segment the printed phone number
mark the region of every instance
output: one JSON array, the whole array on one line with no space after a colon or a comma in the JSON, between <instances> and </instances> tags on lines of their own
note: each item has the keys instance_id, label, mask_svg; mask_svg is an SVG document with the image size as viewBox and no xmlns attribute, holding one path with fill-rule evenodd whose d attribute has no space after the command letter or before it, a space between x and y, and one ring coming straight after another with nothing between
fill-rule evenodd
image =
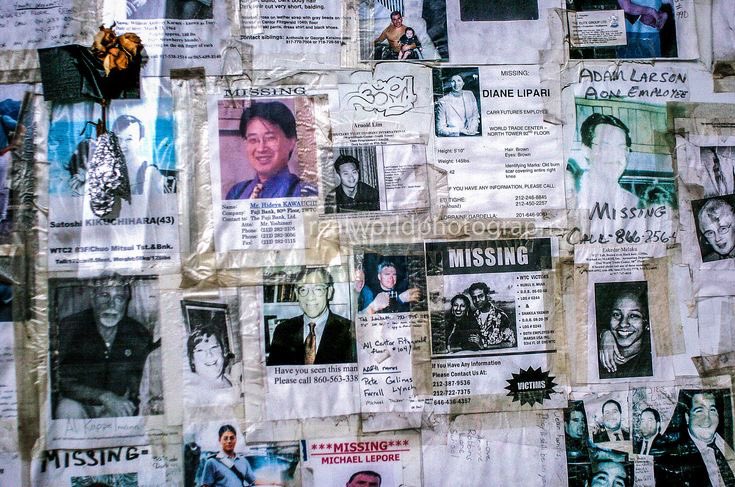
<instances>
[{"instance_id":1,"label":"printed phone number","mask_svg":"<svg viewBox=\"0 0 735 487\"><path fill-rule=\"evenodd\" d=\"M470 386L470 380L449 380L445 381L433 381L433 388L439 388L457 386Z\"/></svg>"},{"instance_id":2,"label":"printed phone number","mask_svg":"<svg viewBox=\"0 0 735 487\"><path fill-rule=\"evenodd\" d=\"M457 389L455 390L434 390L434 396L451 396L468 395L472 394L470 389Z\"/></svg>"},{"instance_id":3,"label":"printed phone number","mask_svg":"<svg viewBox=\"0 0 735 487\"><path fill-rule=\"evenodd\" d=\"M358 375L348 375L346 376L316 376L312 379L314 383L343 383L358 382Z\"/></svg>"},{"instance_id":4,"label":"printed phone number","mask_svg":"<svg viewBox=\"0 0 735 487\"><path fill-rule=\"evenodd\" d=\"M453 398L451 399L434 399L433 404L439 406L444 405L463 404L467 404L471 402L471 398Z\"/></svg>"}]
</instances>

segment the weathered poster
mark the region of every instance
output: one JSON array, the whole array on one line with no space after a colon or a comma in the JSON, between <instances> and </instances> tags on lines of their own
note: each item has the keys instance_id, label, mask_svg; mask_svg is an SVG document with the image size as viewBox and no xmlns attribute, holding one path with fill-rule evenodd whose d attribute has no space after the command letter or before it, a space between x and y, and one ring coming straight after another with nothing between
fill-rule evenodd
<instances>
[{"instance_id":1,"label":"weathered poster","mask_svg":"<svg viewBox=\"0 0 735 487\"><path fill-rule=\"evenodd\" d=\"M78 42L84 33L82 9L76 11L75 6L79 6L72 0L28 0L22 1L5 2L0 7L0 28L8 34L0 43L0 49L10 50L36 49Z\"/></svg>"},{"instance_id":2,"label":"weathered poster","mask_svg":"<svg viewBox=\"0 0 735 487\"><path fill-rule=\"evenodd\" d=\"M253 69L267 69L286 66L297 62L299 69L334 69L342 66L342 46L345 35L343 11L345 7L342 2L323 0L305 1L295 0L277 0L273 2L261 2L254 0L246 0L240 4L241 39L253 48Z\"/></svg>"},{"instance_id":3,"label":"weathered poster","mask_svg":"<svg viewBox=\"0 0 735 487\"><path fill-rule=\"evenodd\" d=\"M360 374L361 412L397 412L420 411L423 407L423 402L430 397L426 361L428 354L429 338L426 332L428 320L427 307L427 293L423 249L416 245L391 245L357 248L354 255L354 286L358 293L356 326L358 359Z\"/></svg>"},{"instance_id":4,"label":"weathered poster","mask_svg":"<svg viewBox=\"0 0 735 487\"><path fill-rule=\"evenodd\" d=\"M161 76L168 75L170 69L189 67L193 65L202 66L211 74L222 74L241 71L243 66L239 55L229 54L228 42L226 34L230 31L231 5L224 1L196 0L171 1L167 0L134 0L123 2L112 0L104 0L102 8L103 21L109 26L115 23L117 29L122 32L135 32L142 40L148 58L141 72L146 76Z\"/></svg>"},{"instance_id":5,"label":"weathered poster","mask_svg":"<svg viewBox=\"0 0 735 487\"><path fill-rule=\"evenodd\" d=\"M243 325L243 340L246 374L246 390L262 390L262 398L255 394L246 395L246 416L249 421L289 419L336 416L357 413L357 372L353 317L352 292L345 267L309 267L279 268L275 267L264 270L264 283L262 287L244 289L240 300L259 303L258 309L241 310L247 323Z\"/></svg>"},{"instance_id":6,"label":"weathered poster","mask_svg":"<svg viewBox=\"0 0 735 487\"><path fill-rule=\"evenodd\" d=\"M560 410L550 410L450 416L446 415L433 415L422 425L423 485L429 487L451 485L459 481L464 485L478 485L497 486L514 485L522 481L525 486L552 486L565 485L566 479L562 414Z\"/></svg>"},{"instance_id":7,"label":"weathered poster","mask_svg":"<svg viewBox=\"0 0 735 487\"><path fill-rule=\"evenodd\" d=\"M174 146L173 99L155 79L142 84L141 100L116 100L112 102L108 116L108 135L96 138L92 122L99 116L92 103L58 104L51 109L48 136L48 159L50 163L48 189L49 206L48 229L48 264L50 270L75 270L114 269L179 268L179 223L177 192L178 173Z\"/></svg>"},{"instance_id":8,"label":"weathered poster","mask_svg":"<svg viewBox=\"0 0 735 487\"><path fill-rule=\"evenodd\" d=\"M570 54L571 59L622 59L663 58L694 59L698 58L698 48L696 28L694 18L694 2L687 0L645 0L641 1L591 0L566 0L568 29L571 35Z\"/></svg>"},{"instance_id":9,"label":"weathered poster","mask_svg":"<svg viewBox=\"0 0 735 487\"><path fill-rule=\"evenodd\" d=\"M560 344L556 326L558 317L554 297L557 284L554 272L554 260L558 253L554 239L539 239L439 242L426 242L427 283L431 316L431 369L434 409L441 412L457 410L467 412L495 410L509 410L525 407L557 408L565 403L563 371L559 369L556 353Z\"/></svg>"},{"instance_id":10,"label":"weathered poster","mask_svg":"<svg viewBox=\"0 0 735 487\"><path fill-rule=\"evenodd\" d=\"M409 433L382 433L377 435L367 435L354 438L336 438L302 441L302 485L306 487L354 487L415 486L422 485L420 465L421 461L420 440L418 435Z\"/></svg>"},{"instance_id":11,"label":"weathered poster","mask_svg":"<svg viewBox=\"0 0 735 487\"><path fill-rule=\"evenodd\" d=\"M439 199L437 211L445 211L449 218L522 219L547 223L562 214L564 209L563 162L561 158L561 134L559 125L544 121L548 104L558 103L558 86L541 80L538 66L483 66L482 67L438 68L433 69L434 111L434 139L433 144L436 166L447 173L448 196Z\"/></svg>"},{"instance_id":12,"label":"weathered poster","mask_svg":"<svg viewBox=\"0 0 735 487\"><path fill-rule=\"evenodd\" d=\"M89 279L57 278L49 279L49 389L46 434L47 444L53 448L94 448L115 445L139 444L146 441L148 428L154 431L153 436L160 434L164 425L163 418L165 403L162 393L161 341L157 276L126 276L110 274Z\"/></svg>"},{"instance_id":13,"label":"weathered poster","mask_svg":"<svg viewBox=\"0 0 735 487\"><path fill-rule=\"evenodd\" d=\"M299 445L295 443L248 443L237 421L231 420L196 423L187 425L184 432L184 482L184 486L219 485L270 485L288 487L302 486L299 468Z\"/></svg>"},{"instance_id":14,"label":"weathered poster","mask_svg":"<svg viewBox=\"0 0 735 487\"><path fill-rule=\"evenodd\" d=\"M210 97L209 108L210 117L211 165L215 230L215 247L218 253L237 250L278 249L305 249L309 243L306 235L311 219L316 217L318 201L317 98L304 96L303 88L285 88L284 94L297 95L286 98L269 96L282 91L266 88L261 91L235 91L263 97L243 99Z\"/></svg>"}]
</instances>

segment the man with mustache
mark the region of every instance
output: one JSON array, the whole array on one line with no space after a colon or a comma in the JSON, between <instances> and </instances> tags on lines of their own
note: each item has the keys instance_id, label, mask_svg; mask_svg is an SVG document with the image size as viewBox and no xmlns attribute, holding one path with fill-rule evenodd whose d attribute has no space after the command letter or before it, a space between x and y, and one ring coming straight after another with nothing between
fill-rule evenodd
<instances>
[{"instance_id":1,"label":"man with mustache","mask_svg":"<svg viewBox=\"0 0 735 487\"><path fill-rule=\"evenodd\" d=\"M139 415L139 387L146 358L152 347L151 333L139 322L127 316L127 308L131 297L130 284L118 276L92 280L86 288L92 307L62 319L59 324L59 353L57 367L55 419L77 419L132 416Z\"/></svg>"}]
</instances>

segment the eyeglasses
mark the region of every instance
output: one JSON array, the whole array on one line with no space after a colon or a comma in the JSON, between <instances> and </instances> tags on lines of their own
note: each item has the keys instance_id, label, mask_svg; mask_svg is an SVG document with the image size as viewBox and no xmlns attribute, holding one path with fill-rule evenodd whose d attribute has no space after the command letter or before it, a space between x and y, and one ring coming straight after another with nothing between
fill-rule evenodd
<instances>
[{"instance_id":1,"label":"eyeglasses","mask_svg":"<svg viewBox=\"0 0 735 487\"><path fill-rule=\"evenodd\" d=\"M112 302L116 305L121 305L127 302L128 298L128 294L118 294L112 295L107 292L102 292L94 294L94 299L100 303L107 305Z\"/></svg>"},{"instance_id":2,"label":"eyeglasses","mask_svg":"<svg viewBox=\"0 0 735 487\"><path fill-rule=\"evenodd\" d=\"M315 285L311 286L301 286L297 288L297 292L300 297L305 297L311 292L318 297L322 297L327 293L328 286L324 285Z\"/></svg>"},{"instance_id":3,"label":"eyeglasses","mask_svg":"<svg viewBox=\"0 0 735 487\"><path fill-rule=\"evenodd\" d=\"M720 235L727 235L730 231L732 224L727 224L729 225L723 225L718 227L717 232ZM709 239L715 236L715 231L713 230L708 230L704 232L704 236Z\"/></svg>"},{"instance_id":4,"label":"eyeglasses","mask_svg":"<svg viewBox=\"0 0 735 487\"><path fill-rule=\"evenodd\" d=\"M619 323L620 323L624 320L628 323L632 325L639 325L644 321L644 317L641 313L634 311L624 315L621 311L617 310L613 310L611 314L611 319Z\"/></svg>"}]
</instances>

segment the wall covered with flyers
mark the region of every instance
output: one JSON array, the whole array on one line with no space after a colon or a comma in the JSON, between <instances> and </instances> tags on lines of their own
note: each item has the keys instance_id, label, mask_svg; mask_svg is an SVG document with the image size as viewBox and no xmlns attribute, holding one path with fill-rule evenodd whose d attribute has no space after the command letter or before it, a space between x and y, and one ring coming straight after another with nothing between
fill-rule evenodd
<instances>
[{"instance_id":1,"label":"wall covered with flyers","mask_svg":"<svg viewBox=\"0 0 735 487\"><path fill-rule=\"evenodd\" d=\"M735 328L735 10L729 0L164 0L25 0L0 5L0 162L0 486L226 487L256 485L293 487L504 486L735 486L735 398L732 393Z\"/></svg>"}]
</instances>

